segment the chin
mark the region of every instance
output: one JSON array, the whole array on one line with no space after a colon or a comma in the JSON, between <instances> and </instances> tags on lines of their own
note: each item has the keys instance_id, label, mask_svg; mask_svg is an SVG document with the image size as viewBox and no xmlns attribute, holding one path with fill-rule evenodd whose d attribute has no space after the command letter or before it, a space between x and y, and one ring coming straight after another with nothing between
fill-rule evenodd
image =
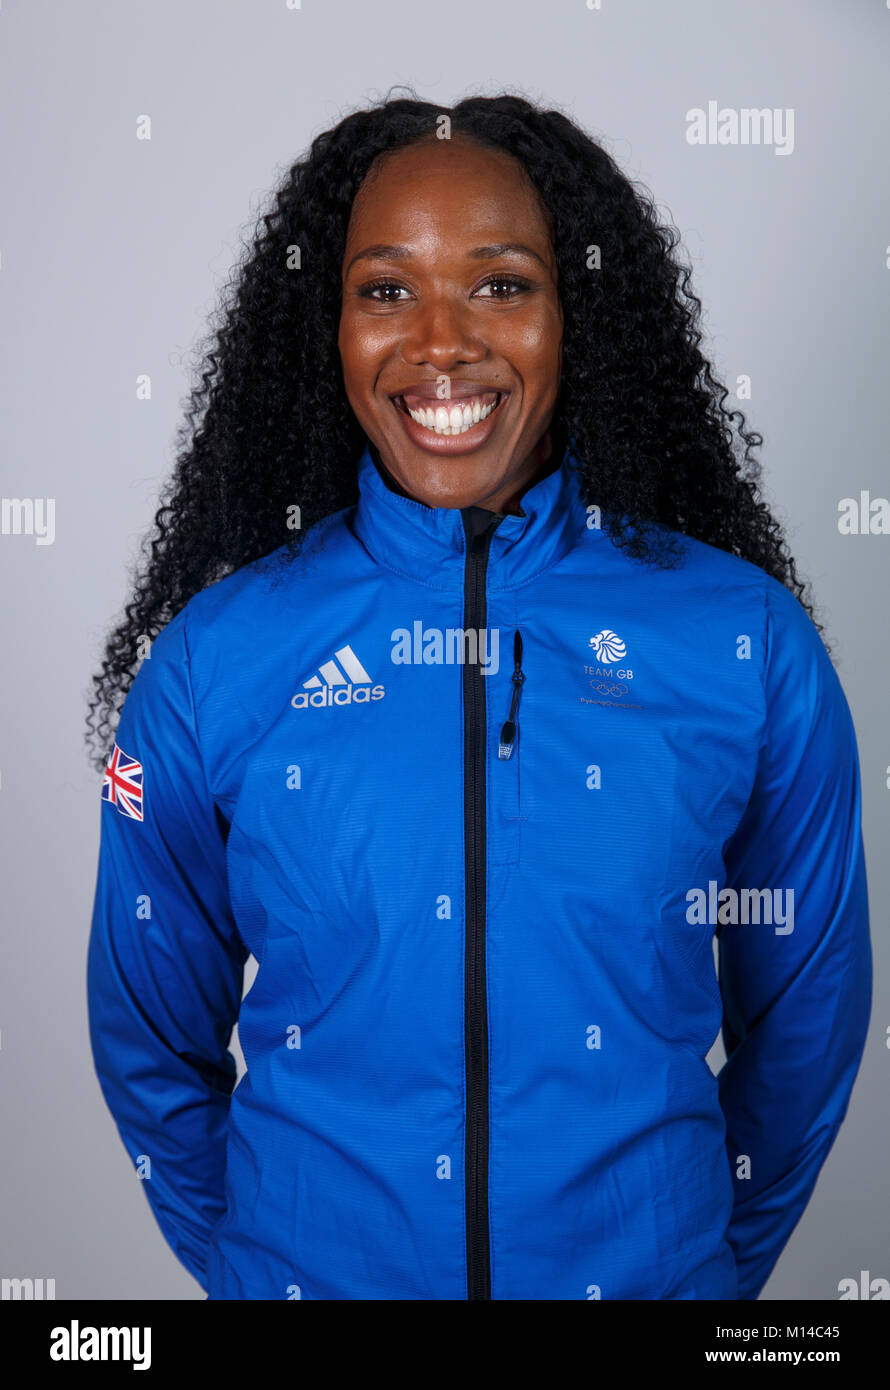
<instances>
[{"instance_id":1,"label":"chin","mask_svg":"<svg viewBox=\"0 0 890 1390\"><path fill-rule=\"evenodd\" d=\"M432 507L462 508L474 505L486 505L485 499L496 492L501 484L499 479L478 479L472 477L431 478L427 475L415 475L413 482L404 476L400 485L411 495Z\"/></svg>"}]
</instances>

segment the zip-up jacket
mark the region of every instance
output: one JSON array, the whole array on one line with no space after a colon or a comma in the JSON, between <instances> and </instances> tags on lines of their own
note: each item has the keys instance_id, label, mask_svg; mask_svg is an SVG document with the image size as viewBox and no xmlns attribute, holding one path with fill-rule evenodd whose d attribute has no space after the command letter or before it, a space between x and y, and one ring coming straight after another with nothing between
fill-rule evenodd
<instances>
[{"instance_id":1,"label":"zip-up jacket","mask_svg":"<svg viewBox=\"0 0 890 1390\"><path fill-rule=\"evenodd\" d=\"M674 568L645 564L609 541L596 507L585 503L572 453L523 495L520 515L428 507L390 487L369 447L360 460L358 502L313 526L290 565L276 552L199 592L156 638L125 701L103 785L101 843L88 964L90 1039L103 1092L165 1238L211 1299L755 1299L800 1217L844 1117L866 1038L872 983L857 744L848 705L819 633L793 593L753 564L689 537ZM716 1076L706 1059L721 1031L727 1059ZM247 1069L239 1080L231 1047L235 1022ZM259 962L255 980L241 1001L248 954Z\"/></svg>"}]
</instances>

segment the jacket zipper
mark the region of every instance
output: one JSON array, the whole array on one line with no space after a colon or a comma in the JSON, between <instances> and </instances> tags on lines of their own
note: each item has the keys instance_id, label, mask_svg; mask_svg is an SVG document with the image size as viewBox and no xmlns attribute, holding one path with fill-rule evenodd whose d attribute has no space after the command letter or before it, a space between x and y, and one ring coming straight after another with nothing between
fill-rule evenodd
<instances>
[{"instance_id":1,"label":"jacket zipper","mask_svg":"<svg viewBox=\"0 0 890 1390\"><path fill-rule=\"evenodd\" d=\"M466 1115L465 1182L467 1266L467 1295L469 1300L491 1300L490 1250L488 1208L488 1041L485 962L486 891L486 697L481 665L477 662L462 664L462 686L464 713L464 834L466 903L465 978L465 1057ZM486 625L486 574L492 534L503 518L495 514L484 530L474 535L467 512L462 513L467 539L464 588L464 628L480 634Z\"/></svg>"},{"instance_id":2,"label":"jacket zipper","mask_svg":"<svg viewBox=\"0 0 890 1390\"><path fill-rule=\"evenodd\" d=\"M509 759L512 755L517 727L517 716L522 687L525 677L521 667L522 655L522 640L520 631L517 629L514 634L514 670L512 676L513 689L508 717L502 727L499 744L498 755L499 759Z\"/></svg>"}]
</instances>

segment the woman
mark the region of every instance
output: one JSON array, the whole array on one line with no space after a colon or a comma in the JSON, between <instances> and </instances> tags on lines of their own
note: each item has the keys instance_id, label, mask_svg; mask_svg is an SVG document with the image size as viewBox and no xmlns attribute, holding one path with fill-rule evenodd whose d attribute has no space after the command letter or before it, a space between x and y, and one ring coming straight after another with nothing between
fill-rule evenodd
<instances>
[{"instance_id":1,"label":"woman","mask_svg":"<svg viewBox=\"0 0 890 1390\"><path fill-rule=\"evenodd\" d=\"M509 96L465 100L448 112L415 100L389 100L324 132L284 181L240 274L188 413L187 436L125 619L110 638L90 720L100 749L138 664L105 773L102 841L88 970L92 1045L103 1090L166 1238L212 1299L755 1299L803 1210L846 1110L869 1022L871 977L857 751L849 710L778 524L757 492L756 444L699 350L698 301L648 198L566 117ZM722 1024L728 1060L716 1079L705 1060ZM238 1086L228 1044L235 1019L248 1070ZM242 970L249 952L260 965L242 1005Z\"/></svg>"}]
</instances>

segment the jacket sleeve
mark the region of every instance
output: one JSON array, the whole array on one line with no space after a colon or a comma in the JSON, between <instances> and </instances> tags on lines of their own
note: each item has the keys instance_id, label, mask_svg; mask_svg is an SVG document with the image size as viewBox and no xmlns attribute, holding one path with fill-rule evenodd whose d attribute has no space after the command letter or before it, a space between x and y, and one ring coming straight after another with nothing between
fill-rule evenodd
<instances>
[{"instance_id":1,"label":"jacket sleeve","mask_svg":"<svg viewBox=\"0 0 890 1390\"><path fill-rule=\"evenodd\" d=\"M206 1291L206 1260L211 1230L224 1214L225 1147L229 1102L237 1070L228 1044L240 1005L246 949L238 937L228 897L225 864L225 821L217 810L205 780L195 721L183 611L157 637L126 698L117 733L120 798L101 803L101 839L87 966L88 1013L93 1057L103 1093L166 1241Z\"/></svg>"},{"instance_id":2,"label":"jacket sleeve","mask_svg":"<svg viewBox=\"0 0 890 1390\"><path fill-rule=\"evenodd\" d=\"M770 890L779 908L771 925L752 918L718 927L718 972L724 1007L722 1035L727 1058L718 1078L735 1199L728 1237L737 1260L740 1299L756 1300L804 1210L844 1117L864 1047L871 1007L872 966L864 853L860 824L860 777L856 737L843 689L817 630L794 595L776 580L767 577L765 675L766 718L753 791L740 825L724 850L728 887Z\"/></svg>"}]
</instances>

